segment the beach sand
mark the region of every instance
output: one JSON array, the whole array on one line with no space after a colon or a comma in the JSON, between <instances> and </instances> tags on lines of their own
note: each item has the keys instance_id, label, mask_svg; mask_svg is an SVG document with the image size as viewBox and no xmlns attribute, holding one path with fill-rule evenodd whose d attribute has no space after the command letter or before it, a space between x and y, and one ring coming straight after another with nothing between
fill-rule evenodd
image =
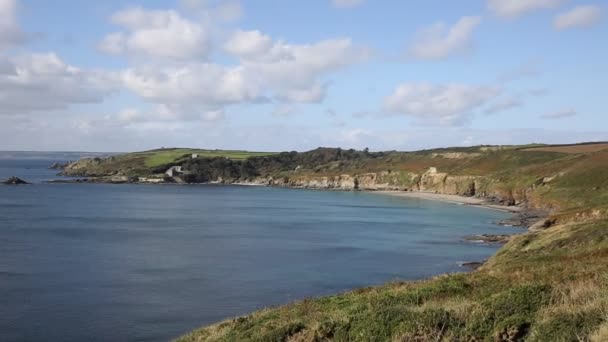
<instances>
[{"instance_id":1,"label":"beach sand","mask_svg":"<svg viewBox=\"0 0 608 342\"><path fill-rule=\"evenodd\" d=\"M446 202L457 204L476 206L496 210L514 213L519 213L522 209L521 207L500 205L488 203L483 199L479 198L454 195L440 194L425 192L401 191L374 191L374 193L399 197L413 198Z\"/></svg>"}]
</instances>

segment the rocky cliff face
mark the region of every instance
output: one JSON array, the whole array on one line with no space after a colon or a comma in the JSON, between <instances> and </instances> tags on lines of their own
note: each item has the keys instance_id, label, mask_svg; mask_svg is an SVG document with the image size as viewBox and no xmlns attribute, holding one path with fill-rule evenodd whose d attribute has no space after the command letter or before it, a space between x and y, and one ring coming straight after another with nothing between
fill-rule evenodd
<instances>
[{"instance_id":1,"label":"rocky cliff face","mask_svg":"<svg viewBox=\"0 0 608 342\"><path fill-rule=\"evenodd\" d=\"M453 175L442 171L435 167L430 167L424 172L419 173L404 171L387 171L356 174L347 173L333 176L327 176L320 172L318 176L310 173L302 173L298 170L280 173L285 176L268 175L258 171L259 176L253 178L246 175L254 172L244 173L242 165L224 159L218 160L214 159L203 169L194 169L193 173L200 176L184 180L188 182L237 183L250 183L263 185L318 189L353 190L380 190L419 191L453 195L472 196L490 199L503 204L514 205L528 200L528 193L530 189L509 189L503 182L483 176ZM133 173L142 180L137 182L150 182L147 175L139 175L128 168L118 170L107 165L112 165L113 159L90 158L71 163L65 166L63 174L73 176L98 177L98 181L119 182L131 182L131 178L124 176ZM161 182L154 177L154 182Z\"/></svg>"},{"instance_id":2,"label":"rocky cliff face","mask_svg":"<svg viewBox=\"0 0 608 342\"><path fill-rule=\"evenodd\" d=\"M62 175L71 176L94 176L98 175L96 170L100 165L104 159L96 158L85 158L80 160L73 162L68 163L63 166L63 170L61 173Z\"/></svg>"},{"instance_id":3,"label":"rocky cliff face","mask_svg":"<svg viewBox=\"0 0 608 342\"><path fill-rule=\"evenodd\" d=\"M384 173L365 173L367 174L353 175L328 176L312 177L302 176L286 177L277 179L273 178L257 178L254 182L260 184L266 184L276 186L281 186L305 188L322 189L351 190L407 190L402 186L388 181L385 177Z\"/></svg>"},{"instance_id":4,"label":"rocky cliff face","mask_svg":"<svg viewBox=\"0 0 608 342\"><path fill-rule=\"evenodd\" d=\"M472 176L450 175L439 171L432 167L422 174L401 171L393 172L368 173L355 175L345 174L337 176L294 176L278 178L272 177L259 177L247 183L262 185L315 189L348 190L395 191L417 191L485 198L507 205L515 205L527 200L527 190L513 191L507 189L498 181L482 176Z\"/></svg>"}]
</instances>

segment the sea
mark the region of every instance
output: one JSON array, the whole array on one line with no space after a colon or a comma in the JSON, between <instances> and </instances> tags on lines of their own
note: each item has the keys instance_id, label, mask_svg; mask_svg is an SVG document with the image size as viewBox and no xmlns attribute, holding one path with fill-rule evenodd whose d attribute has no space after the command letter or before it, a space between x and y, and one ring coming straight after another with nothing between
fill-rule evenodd
<instances>
[{"instance_id":1,"label":"sea","mask_svg":"<svg viewBox=\"0 0 608 342\"><path fill-rule=\"evenodd\" d=\"M509 217L506 213L475 207L418 199L393 197L369 192L344 192L244 186L200 185L71 184L45 183L60 178L48 165L90 155L86 153L2 152L0 156L0 181L15 175L33 184L20 186L0 185L0 341L167 341L205 325L236 317L258 309L393 281L420 279L444 273L464 272L461 262L485 260L496 252L498 245L465 242L462 237L474 234L506 234L520 232L518 228L498 226L494 222Z\"/></svg>"}]
</instances>

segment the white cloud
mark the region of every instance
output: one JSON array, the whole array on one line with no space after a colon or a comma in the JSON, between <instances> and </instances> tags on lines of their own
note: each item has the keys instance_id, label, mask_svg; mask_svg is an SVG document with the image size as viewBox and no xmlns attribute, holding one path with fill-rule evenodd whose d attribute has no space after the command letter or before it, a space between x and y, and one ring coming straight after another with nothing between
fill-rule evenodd
<instances>
[{"instance_id":1,"label":"white cloud","mask_svg":"<svg viewBox=\"0 0 608 342\"><path fill-rule=\"evenodd\" d=\"M363 0L330 0L332 1L332 5L337 8L350 8L355 7L360 5L365 1Z\"/></svg>"},{"instance_id":2,"label":"white cloud","mask_svg":"<svg viewBox=\"0 0 608 342\"><path fill-rule=\"evenodd\" d=\"M21 44L26 40L27 36L20 28L17 21L17 4L16 0L0 0L0 51L1 51L15 45Z\"/></svg>"},{"instance_id":3,"label":"white cloud","mask_svg":"<svg viewBox=\"0 0 608 342\"><path fill-rule=\"evenodd\" d=\"M417 32L415 41L409 50L409 54L420 59L439 59L447 57L453 54L462 52L469 48L472 44L472 35L474 30L481 22L481 17L473 16L459 18L461 19L449 28L443 23L437 23L430 27L421 30Z\"/></svg>"},{"instance_id":4,"label":"white cloud","mask_svg":"<svg viewBox=\"0 0 608 342\"><path fill-rule=\"evenodd\" d=\"M209 106L220 106L230 104L255 101L261 94L258 85L247 80L243 67L225 67L220 65L207 63L193 63L180 67L152 68L130 68L122 73L122 79L126 87L145 99L154 103L191 105L195 104Z\"/></svg>"},{"instance_id":5,"label":"white cloud","mask_svg":"<svg viewBox=\"0 0 608 342\"><path fill-rule=\"evenodd\" d=\"M155 67L131 68L122 73L122 78L126 87L150 102L169 104L195 104L207 106L220 106L232 104L257 102L269 97L285 102L321 102L325 97L328 84L320 81L321 77L334 71L365 59L368 54L367 50L356 46L348 39L329 40L307 45L291 45L281 42L274 42L268 37L256 31L245 32L237 31L224 48L241 59L241 64L236 66L227 66L211 63L187 63L181 66L160 68Z\"/></svg>"},{"instance_id":6,"label":"white cloud","mask_svg":"<svg viewBox=\"0 0 608 342\"><path fill-rule=\"evenodd\" d=\"M542 115L541 114L541 118L546 119L560 119L570 117L578 115L577 114L576 110L572 108L567 108L569 109L565 109L553 112L546 113Z\"/></svg>"},{"instance_id":7,"label":"white cloud","mask_svg":"<svg viewBox=\"0 0 608 342\"><path fill-rule=\"evenodd\" d=\"M203 58L208 54L210 47L210 41L207 30L202 25L183 18L179 13L173 10L148 10L138 7L121 11L114 14L111 19L112 22L125 28L124 32L116 32L108 34L98 46L102 51L112 54L130 54L154 57L180 59Z\"/></svg>"},{"instance_id":8,"label":"white cloud","mask_svg":"<svg viewBox=\"0 0 608 342\"><path fill-rule=\"evenodd\" d=\"M508 18L515 18L530 12L538 10L549 9L555 8L562 4L565 0L488 0L487 5L490 10L495 14L501 17Z\"/></svg>"},{"instance_id":9,"label":"white cloud","mask_svg":"<svg viewBox=\"0 0 608 342\"><path fill-rule=\"evenodd\" d=\"M224 45L224 50L233 55L246 59L254 59L263 58L272 55L273 41L271 37L263 34L259 31L243 31L239 30L234 33L233 34Z\"/></svg>"},{"instance_id":10,"label":"white cloud","mask_svg":"<svg viewBox=\"0 0 608 342\"><path fill-rule=\"evenodd\" d=\"M215 122L225 119L225 113L222 109L208 110L202 110L196 107L181 106L175 105L158 105L146 111L136 108L127 108L122 110L114 117L108 117L107 120L115 120L121 125L129 125L145 123L159 123L193 121Z\"/></svg>"},{"instance_id":11,"label":"white cloud","mask_svg":"<svg viewBox=\"0 0 608 342\"><path fill-rule=\"evenodd\" d=\"M53 53L10 57L0 57L0 65L4 65L4 72L0 72L0 114L16 115L38 111L47 111L67 108L70 104L83 103L96 103L100 102L113 91L116 83L112 75L106 72L84 70L67 64Z\"/></svg>"},{"instance_id":12,"label":"white cloud","mask_svg":"<svg viewBox=\"0 0 608 342\"><path fill-rule=\"evenodd\" d=\"M202 61L201 57L208 57L210 38L207 31L216 32L218 27L201 25L185 19L178 12L133 8L119 12L112 16L113 22L124 27L125 31L108 34L99 46L103 51L114 54L140 55L178 59L179 63L168 63L165 59L153 58L142 65L140 59L130 59L134 65L121 72L121 80L126 88L143 98L146 102L161 105L187 107L191 112L195 107L202 111L222 109L226 106L236 104L265 102L277 100L283 103L305 102L314 104L324 100L329 83L325 78L328 74L355 63L365 60L371 54L367 48L357 46L348 38L325 40L310 44L291 44L277 40L256 30L249 31L237 30L230 34L222 47L225 52L238 58L237 65L226 65L209 61ZM180 5L193 11L209 8L207 3L196 0L184 0ZM212 10L217 11L220 6Z\"/></svg>"},{"instance_id":13,"label":"white cloud","mask_svg":"<svg viewBox=\"0 0 608 342\"><path fill-rule=\"evenodd\" d=\"M600 6L592 5L586 5L582 6L578 6L570 10L556 16L553 22L554 28L560 30L571 28L589 27L600 21L602 14L602 9Z\"/></svg>"},{"instance_id":14,"label":"white cloud","mask_svg":"<svg viewBox=\"0 0 608 342\"><path fill-rule=\"evenodd\" d=\"M325 96L327 86L320 81L321 77L350 65L364 61L369 57L369 50L355 45L350 39L332 39L322 41L312 44L292 45L281 42L274 42L266 51L251 55L238 55L248 76L252 80L258 80L261 85L271 89L277 97L283 100L299 102L320 102Z\"/></svg>"},{"instance_id":15,"label":"white cloud","mask_svg":"<svg viewBox=\"0 0 608 342\"><path fill-rule=\"evenodd\" d=\"M393 93L385 99L384 104L385 110L394 114L400 114L412 116L423 124L450 126L461 125L469 121L476 111L493 99L500 95L501 90L497 88L488 86L473 86L458 84L439 85L439 86L423 83L419 84L403 84L398 86Z\"/></svg>"}]
</instances>

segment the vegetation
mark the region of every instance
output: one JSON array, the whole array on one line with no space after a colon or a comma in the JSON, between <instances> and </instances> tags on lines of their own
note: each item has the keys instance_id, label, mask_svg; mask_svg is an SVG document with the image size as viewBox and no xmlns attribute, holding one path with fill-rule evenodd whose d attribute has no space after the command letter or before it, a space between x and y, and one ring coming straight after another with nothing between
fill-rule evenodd
<instances>
[{"instance_id":1,"label":"vegetation","mask_svg":"<svg viewBox=\"0 0 608 342\"><path fill-rule=\"evenodd\" d=\"M163 148L160 149L141 152L130 153L104 158L92 158L84 159L74 164L74 168L67 168L64 172L65 175L76 176L108 176L113 175L136 176L148 176L160 173L161 175L167 169L174 165L180 165L191 159L191 155L195 154L202 159L227 159L233 161L238 161L245 160L252 157L269 156L276 154L271 152L253 152L233 150L212 150L177 148Z\"/></svg>"},{"instance_id":2,"label":"vegetation","mask_svg":"<svg viewBox=\"0 0 608 342\"><path fill-rule=\"evenodd\" d=\"M531 147L524 150L527 151L556 152L567 153L571 153L575 154L582 153L595 152L603 150L608 149L608 143L582 143L584 144L566 145L548 145L535 147Z\"/></svg>"},{"instance_id":3,"label":"vegetation","mask_svg":"<svg viewBox=\"0 0 608 342\"><path fill-rule=\"evenodd\" d=\"M212 150L190 149L161 149L147 152L135 153L134 155L143 155L147 158L145 160L145 165L149 167L156 167L177 162L191 156L192 154L196 154L202 158L227 158L233 160L243 160L251 157L272 155L274 153L264 152L254 152L230 150Z\"/></svg>"},{"instance_id":4,"label":"vegetation","mask_svg":"<svg viewBox=\"0 0 608 342\"><path fill-rule=\"evenodd\" d=\"M270 308L203 328L182 337L178 341L533 341L608 341L608 185L608 149L601 143L564 146L484 146L405 152L373 152L322 148L303 153L287 152L237 158L215 157L187 158L181 150L168 153L150 152L115 157L84 168L85 172L103 174L152 174L162 172L172 165L180 165L190 172L186 178L194 183L215 180L240 181L263 177L288 180L330 178L345 174L354 175L356 187L363 186L364 174L375 174L375 180L407 188L427 186L432 191L461 193L524 203L529 206L550 210L550 216L528 232L512 239L493 257L477 271L465 274L444 275L418 282L397 282L322 298L309 299L275 308ZM424 175L432 166L438 170L437 182L425 180ZM156 153L149 167L136 160L149 157L148 153ZM137 164L139 168L116 168Z\"/></svg>"}]
</instances>

